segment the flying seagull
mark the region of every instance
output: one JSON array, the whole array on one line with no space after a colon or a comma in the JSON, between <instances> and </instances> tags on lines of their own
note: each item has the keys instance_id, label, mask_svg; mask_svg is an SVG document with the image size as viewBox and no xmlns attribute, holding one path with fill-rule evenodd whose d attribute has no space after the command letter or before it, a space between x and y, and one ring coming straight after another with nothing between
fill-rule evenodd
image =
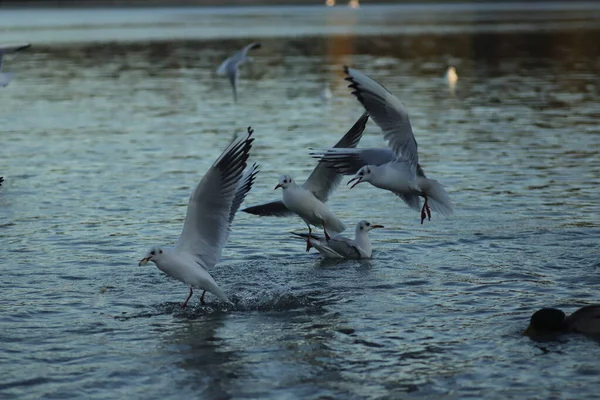
<instances>
[{"instance_id":1,"label":"flying seagull","mask_svg":"<svg viewBox=\"0 0 600 400\"><path fill-rule=\"evenodd\" d=\"M346 67L344 68L353 93L365 108L375 122L379 126L388 142L389 148L369 148L365 149L347 148L335 148L313 151L310 155L328 164L342 174L355 174L348 184L355 181L351 188L362 182L368 182L376 187L390 191L397 195L410 207L416 210L421 210L421 224L427 218L431 219L431 209L446 215L451 215L453 211L452 203L445 189L438 181L427 178L419 163L416 142L408 115L402 103L386 89L378 83L356 70ZM425 201L421 209L419 197L423 197Z\"/></svg>"},{"instance_id":2,"label":"flying seagull","mask_svg":"<svg viewBox=\"0 0 600 400\"><path fill-rule=\"evenodd\" d=\"M247 56L247 53L251 50L261 48L262 44L259 42L253 42L222 62L222 63L215 73L220 76L227 76L232 86L234 101L237 102L237 82L239 74L239 67L244 64L253 61L252 57Z\"/></svg>"},{"instance_id":3,"label":"flying seagull","mask_svg":"<svg viewBox=\"0 0 600 400\"><path fill-rule=\"evenodd\" d=\"M206 290L223 301L231 304L227 296L207 271L220 261L222 249L228 238L231 224L237 211L251 188L258 172L256 163L245 172L253 140L252 136L253 130L249 127L246 137L232 141L204 176L192 193L189 202L182 232L175 247L153 246L139 263L140 266L152 261L161 271L189 285L191 293L181 307L185 308L193 293L193 288L203 289L200 303L204 304L204 297Z\"/></svg>"}]
</instances>

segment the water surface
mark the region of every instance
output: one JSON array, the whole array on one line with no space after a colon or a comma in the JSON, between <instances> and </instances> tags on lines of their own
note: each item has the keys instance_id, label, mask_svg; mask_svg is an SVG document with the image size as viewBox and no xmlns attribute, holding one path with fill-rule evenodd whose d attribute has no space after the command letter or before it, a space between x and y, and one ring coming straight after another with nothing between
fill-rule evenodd
<instances>
[{"instance_id":1,"label":"water surface","mask_svg":"<svg viewBox=\"0 0 600 400\"><path fill-rule=\"evenodd\" d=\"M540 344L521 335L533 310L553 305L569 311L598 301L600 282L598 183L600 176L599 7L591 3L544 5L366 6L359 9L308 7L215 9L73 10L13 10L0 13L2 41L33 41L31 50L7 59L3 69L16 72L13 82L0 91L0 174L7 180L0 190L0 236L3 250L0 307L2 311L0 393L7 398L467 398L589 398L597 396L600 348L593 339L571 336ZM447 186L457 212L448 218L436 214L426 224L394 196L363 184L352 190L340 186L329 205L350 227L363 218L387 227L372 233L375 255L371 261L325 262L288 234L305 228L300 218L263 219L239 213L221 263L210 272L237 305L232 310L208 295L208 306L179 309L188 288L151 267L139 269L137 262L151 245L175 243L181 228L190 191L232 137L250 125L257 131L252 159L263 166L248 205L280 197L273 189L281 172L303 180L315 166L306 149L334 144L363 112L343 82L342 65L353 65L377 79L404 102L410 114L425 170ZM214 76L219 62L250 39L265 43L240 78L239 103L233 104L228 82ZM360 146L384 146L379 129L370 122ZM448 64L456 65L460 79L453 94L442 78ZM335 99L324 105L317 96L324 81L330 82Z\"/></svg>"}]
</instances>

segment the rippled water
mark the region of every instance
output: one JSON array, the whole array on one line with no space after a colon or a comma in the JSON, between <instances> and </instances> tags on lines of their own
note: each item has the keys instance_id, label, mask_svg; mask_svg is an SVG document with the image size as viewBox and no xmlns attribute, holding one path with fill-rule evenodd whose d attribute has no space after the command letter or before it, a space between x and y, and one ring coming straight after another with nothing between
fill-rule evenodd
<instances>
[{"instance_id":1,"label":"rippled water","mask_svg":"<svg viewBox=\"0 0 600 400\"><path fill-rule=\"evenodd\" d=\"M597 395L600 351L597 341L571 335L554 342L538 343L520 335L534 309L556 305L568 311L597 301L600 281L598 184L600 180L599 8L594 4L563 5L363 7L355 13L343 8L288 8L55 11L3 11L0 18L1 41L33 41L31 50L7 59L4 69L17 72L12 84L0 91L0 174L7 180L0 189L0 235L2 247L0 389L3 398L482 398L589 398ZM364 218L387 227L372 233L375 251L373 261L324 262L288 234L305 228L300 219L262 219L240 213L221 262L211 273L238 305L226 309L209 296L208 305L179 310L188 288L151 267L139 268L136 264L150 245L175 242L180 231L190 191L233 135L251 125L257 130L253 157L263 168L247 204L278 198L272 188L283 171L303 180L314 166L306 148L333 145L363 111L343 82L342 65L353 65L382 82L408 106L426 172L446 184L457 209L452 217L435 216L422 226L417 215L392 195L363 184L352 191L340 186L329 205L349 226ZM265 44L242 74L238 104L233 105L229 84L213 74L220 61L247 41L248 33ZM457 66L459 80L454 96L441 78L449 62ZM378 128L370 122L361 146L383 145ZM331 82L334 100L324 105L317 95L324 81Z\"/></svg>"}]
</instances>

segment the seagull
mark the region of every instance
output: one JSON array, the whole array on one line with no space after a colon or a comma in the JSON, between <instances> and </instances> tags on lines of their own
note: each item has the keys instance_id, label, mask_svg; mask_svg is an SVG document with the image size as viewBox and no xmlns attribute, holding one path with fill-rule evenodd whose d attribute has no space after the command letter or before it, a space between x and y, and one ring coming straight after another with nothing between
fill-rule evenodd
<instances>
[{"instance_id":1,"label":"seagull","mask_svg":"<svg viewBox=\"0 0 600 400\"><path fill-rule=\"evenodd\" d=\"M3 62L3 58L4 54L14 53L21 50L29 48L32 45L28 43L24 43L20 44L12 44L0 45L0 87L4 87L8 85L12 78L13 74L12 72L7 72L3 73L2 70Z\"/></svg>"},{"instance_id":2,"label":"seagull","mask_svg":"<svg viewBox=\"0 0 600 400\"><path fill-rule=\"evenodd\" d=\"M0 187L4 181L4 178L2 177L0 177Z\"/></svg>"},{"instance_id":3,"label":"seagull","mask_svg":"<svg viewBox=\"0 0 600 400\"><path fill-rule=\"evenodd\" d=\"M227 76L232 86L234 101L237 102L237 82L239 74L239 66L253 61L252 57L247 56L247 53L251 50L261 48L262 44L259 42L253 42L234 54L234 55L224 60L216 72L218 76Z\"/></svg>"},{"instance_id":4,"label":"seagull","mask_svg":"<svg viewBox=\"0 0 600 400\"><path fill-rule=\"evenodd\" d=\"M445 77L448 84L449 90L452 93L454 93L458 79L458 74L457 76L456 68L453 66L449 66L445 74Z\"/></svg>"},{"instance_id":5,"label":"seagull","mask_svg":"<svg viewBox=\"0 0 600 400\"><path fill-rule=\"evenodd\" d=\"M204 290L200 300L204 304L204 296L207 290L223 301L232 304L225 293L217 284L208 271L220 260L222 249L227 241L230 231L230 227L236 213L253 185L259 166L255 164L245 172L253 140L252 136L253 131L249 126L246 138L233 140L206 173L191 195L182 232L175 247L152 247L139 263L140 267L151 261L163 272L189 285L191 291L181 308L185 308L193 294L193 287Z\"/></svg>"},{"instance_id":6,"label":"seagull","mask_svg":"<svg viewBox=\"0 0 600 400\"><path fill-rule=\"evenodd\" d=\"M362 104L375 122L380 128L390 148L369 148L365 149L347 148L335 148L320 150L313 150L312 156L326 162L341 174L356 174L347 184L357 181L350 187L353 188L361 182L368 182L376 187L391 191L398 196L410 207L416 210L421 210L421 225L426 218L431 219L431 209L446 215L452 215L453 207L447 192L438 181L427 178L418 161L417 145L406 110L400 101L382 86L357 70L345 67L346 79L351 83L349 87L355 90L352 92ZM426 200L421 209L419 196Z\"/></svg>"},{"instance_id":7,"label":"seagull","mask_svg":"<svg viewBox=\"0 0 600 400\"><path fill-rule=\"evenodd\" d=\"M298 186L290 175L282 175L274 190L282 187L282 201L286 208L300 217L307 224L309 231L309 237L312 233L311 225L319 227L323 229L326 240L330 240L330 236L327 231L328 228L333 236L344 231L346 227L328 208L323 202L319 200L313 192L301 186ZM308 237L306 251L310 251L311 243Z\"/></svg>"},{"instance_id":8,"label":"seagull","mask_svg":"<svg viewBox=\"0 0 600 400\"><path fill-rule=\"evenodd\" d=\"M260 216L272 216L283 217L298 214L309 226L309 232L312 232L310 225L321 226L325 223L325 229L338 233L344 230L345 226L331 214L325 205L330 195L341 181L342 177L335 169L330 168L326 162L319 162L303 185L299 185L288 175L282 175L276 188L283 188L283 199L249 207L241 211ZM368 113L364 113L334 147L355 148L361 138L369 117ZM300 210L294 199L303 199L324 213L320 217L316 215L308 215L316 210L306 210L307 204ZM324 220L325 216L330 217L329 222ZM310 248L310 244L307 240L307 252ZM289 202L286 203L286 196Z\"/></svg>"},{"instance_id":9,"label":"seagull","mask_svg":"<svg viewBox=\"0 0 600 400\"><path fill-rule=\"evenodd\" d=\"M317 249L322 256L326 258L353 259L360 259L371 258L372 254L372 249L368 234L372 229L383 228L385 226L372 224L366 220L362 220L356 224L354 240L341 235L337 235L328 240L322 237L315 235L292 233L295 235L309 240L312 246Z\"/></svg>"}]
</instances>

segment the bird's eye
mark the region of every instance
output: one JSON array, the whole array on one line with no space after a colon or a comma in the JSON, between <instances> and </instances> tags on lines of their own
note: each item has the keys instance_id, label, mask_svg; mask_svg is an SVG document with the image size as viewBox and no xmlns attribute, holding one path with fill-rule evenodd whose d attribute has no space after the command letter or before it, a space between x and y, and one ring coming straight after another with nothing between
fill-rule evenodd
<instances>
[{"instance_id":1,"label":"bird's eye","mask_svg":"<svg viewBox=\"0 0 600 400\"><path fill-rule=\"evenodd\" d=\"M163 253L162 248L160 251L159 249L159 254L162 254Z\"/></svg>"},{"instance_id":2,"label":"bird's eye","mask_svg":"<svg viewBox=\"0 0 600 400\"><path fill-rule=\"evenodd\" d=\"M369 224L367 221L366 226L370 226L370 222Z\"/></svg>"},{"instance_id":3,"label":"bird's eye","mask_svg":"<svg viewBox=\"0 0 600 400\"><path fill-rule=\"evenodd\" d=\"M155 255L155 251L151 251L151 255Z\"/></svg>"},{"instance_id":4,"label":"bird's eye","mask_svg":"<svg viewBox=\"0 0 600 400\"><path fill-rule=\"evenodd\" d=\"M287 183L287 180L284 180L283 183Z\"/></svg>"}]
</instances>

